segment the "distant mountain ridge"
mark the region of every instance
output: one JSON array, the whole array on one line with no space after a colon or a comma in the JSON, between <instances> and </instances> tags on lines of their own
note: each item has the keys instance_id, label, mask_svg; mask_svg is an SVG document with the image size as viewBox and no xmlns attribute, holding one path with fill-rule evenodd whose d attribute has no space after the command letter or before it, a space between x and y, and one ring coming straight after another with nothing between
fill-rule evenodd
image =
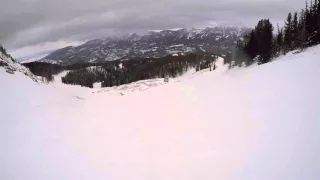
<instances>
[{"instance_id":1,"label":"distant mountain ridge","mask_svg":"<svg viewBox=\"0 0 320 180\"><path fill-rule=\"evenodd\" d=\"M163 30L158 32L152 31L144 35L139 35L135 33L117 37L109 37L91 40L79 46L75 47L71 46L60 49L53 52L38 61L59 64L69 64L91 62L97 62L118 60L142 58L151 58L162 57L167 55L182 52L180 53L195 52L204 52L220 54L230 52L236 43L237 40L247 34L251 29L243 27L208 27L203 29L194 29Z\"/></svg>"}]
</instances>

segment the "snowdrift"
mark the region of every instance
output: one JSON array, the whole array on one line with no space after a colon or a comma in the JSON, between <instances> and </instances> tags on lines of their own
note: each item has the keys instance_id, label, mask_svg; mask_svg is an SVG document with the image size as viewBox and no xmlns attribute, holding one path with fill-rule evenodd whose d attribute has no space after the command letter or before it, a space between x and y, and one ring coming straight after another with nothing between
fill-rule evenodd
<instances>
[{"instance_id":1,"label":"snowdrift","mask_svg":"<svg viewBox=\"0 0 320 180\"><path fill-rule=\"evenodd\" d=\"M0 81L2 85L0 92L2 96L0 103L1 122L0 131L0 179L79 179L142 180L159 179L174 180L178 179L191 180L268 179L279 180L288 179L315 180L320 179L320 66L320 45L298 54L289 54L265 65L227 71L221 65L216 72L205 71L164 84L141 91L133 91L122 96L115 96L108 91L69 86L58 83L51 85L40 85L20 74L9 75L0 66ZM113 89L114 93L120 89Z\"/></svg>"}]
</instances>

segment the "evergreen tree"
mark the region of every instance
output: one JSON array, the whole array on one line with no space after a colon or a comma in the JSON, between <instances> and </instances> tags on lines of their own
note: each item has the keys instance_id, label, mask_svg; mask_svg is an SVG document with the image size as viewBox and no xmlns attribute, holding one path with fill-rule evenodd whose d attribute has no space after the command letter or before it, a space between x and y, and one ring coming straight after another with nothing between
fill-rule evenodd
<instances>
[{"instance_id":1,"label":"evergreen tree","mask_svg":"<svg viewBox=\"0 0 320 180\"><path fill-rule=\"evenodd\" d=\"M298 29L296 39L296 46L299 48L304 48L306 44L307 40L306 22L305 19L306 21L305 15L306 17L305 12L305 10L302 10L300 14L300 16L298 22Z\"/></svg>"},{"instance_id":2,"label":"evergreen tree","mask_svg":"<svg viewBox=\"0 0 320 180\"><path fill-rule=\"evenodd\" d=\"M257 40L255 36L255 34L256 34L254 30L252 30L252 31L248 36L248 41L245 47L245 51L246 51L249 57L249 59L248 59L246 64L249 65L253 63L253 61L252 60L257 56L258 52L258 47Z\"/></svg>"},{"instance_id":3,"label":"evergreen tree","mask_svg":"<svg viewBox=\"0 0 320 180\"><path fill-rule=\"evenodd\" d=\"M254 30L250 33L244 38L245 43L244 41L245 46L242 48L240 45L238 48L243 51L244 51L247 56L247 60L245 61L249 66L258 55L259 58L259 64L263 64L269 62L271 58L274 51L273 47L274 43L273 38L273 26L270 21L269 19L263 19L258 22L258 23ZM242 44L240 41L238 44ZM240 64L242 63L237 63Z\"/></svg>"},{"instance_id":4,"label":"evergreen tree","mask_svg":"<svg viewBox=\"0 0 320 180\"><path fill-rule=\"evenodd\" d=\"M283 29L280 30L279 25L278 28L278 33L276 39L276 43L275 47L277 48L276 51L276 53L281 53L283 46Z\"/></svg>"},{"instance_id":5,"label":"evergreen tree","mask_svg":"<svg viewBox=\"0 0 320 180\"><path fill-rule=\"evenodd\" d=\"M312 0L310 6L311 7L306 7L308 10L306 16L306 29L308 34L307 45L307 46L311 46L315 44L314 37L315 39L316 22L315 16L316 17L315 13L315 8L316 4L315 6Z\"/></svg>"},{"instance_id":6,"label":"evergreen tree","mask_svg":"<svg viewBox=\"0 0 320 180\"><path fill-rule=\"evenodd\" d=\"M298 14L296 11L294 14L294 18L293 18L291 30L292 34L292 38L293 42L292 44L292 48L294 48L294 49L298 47L298 35L299 29L298 31L299 26L298 21Z\"/></svg>"},{"instance_id":7,"label":"evergreen tree","mask_svg":"<svg viewBox=\"0 0 320 180\"><path fill-rule=\"evenodd\" d=\"M315 39L317 45L318 44L320 43L320 1L318 0L316 3L316 11L315 9L316 13L316 21L317 27L316 31L316 35Z\"/></svg>"},{"instance_id":8,"label":"evergreen tree","mask_svg":"<svg viewBox=\"0 0 320 180\"><path fill-rule=\"evenodd\" d=\"M263 45L261 48L261 56L260 63L266 63L270 61L272 56L273 40L273 26L269 19L265 19L263 22L263 36L261 42Z\"/></svg>"},{"instance_id":9,"label":"evergreen tree","mask_svg":"<svg viewBox=\"0 0 320 180\"><path fill-rule=\"evenodd\" d=\"M292 15L290 12L287 17L287 19L285 23L284 37L284 41L285 51L289 51L292 50L293 35L292 30L293 29L292 26L293 22L292 24Z\"/></svg>"},{"instance_id":10,"label":"evergreen tree","mask_svg":"<svg viewBox=\"0 0 320 180\"><path fill-rule=\"evenodd\" d=\"M253 62L253 59L258 59L260 63L265 63L269 61L272 56L276 56L283 52L285 53L292 50L299 48L305 48L313 45L320 44L320 0L311 0L309 7L306 1L306 7L300 13L296 12L292 15L293 14L289 13L286 19L284 29L278 27L278 33L274 38L272 34L273 27L268 19L264 19L260 20L254 30L244 37L242 41L237 42L238 51L236 51L236 59L242 59L242 53L238 52L244 52L247 56L247 60L245 61L238 62L239 65L242 62L249 62L249 64Z\"/></svg>"},{"instance_id":11,"label":"evergreen tree","mask_svg":"<svg viewBox=\"0 0 320 180\"><path fill-rule=\"evenodd\" d=\"M304 21L304 34L305 42L304 47L307 47L309 44L310 35L311 29L310 31L311 27L310 29L311 20L311 16L310 11L308 6L308 2L306 2Z\"/></svg>"}]
</instances>

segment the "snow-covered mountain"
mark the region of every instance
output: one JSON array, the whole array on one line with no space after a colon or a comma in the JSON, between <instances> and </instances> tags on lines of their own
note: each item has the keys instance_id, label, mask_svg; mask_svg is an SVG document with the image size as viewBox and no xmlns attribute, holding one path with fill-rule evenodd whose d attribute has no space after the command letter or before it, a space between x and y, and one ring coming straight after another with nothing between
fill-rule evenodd
<instances>
[{"instance_id":1,"label":"snow-covered mountain","mask_svg":"<svg viewBox=\"0 0 320 180\"><path fill-rule=\"evenodd\" d=\"M320 110L320 46L316 46L297 54L293 53L277 58L273 62L259 66L254 65L248 68L237 68L226 71L225 67L217 65L217 71L205 70L179 78L179 82L172 80L167 84L161 84L159 80L142 81L117 88L92 89L65 85L60 83L45 85L34 85L33 81L20 74L10 75L0 68L1 95L0 106L0 179L18 180L23 179L39 179L54 180L58 179L97 180L144 180L157 179L174 180L178 179L195 180L206 180L210 179L231 180L265 179L270 180L320 180L320 153Z\"/></svg>"},{"instance_id":2,"label":"snow-covered mountain","mask_svg":"<svg viewBox=\"0 0 320 180\"><path fill-rule=\"evenodd\" d=\"M118 37L110 37L92 40L87 42L86 43L76 47L71 46L60 49L51 53L39 61L46 62L64 64L68 64L86 62L93 62L110 61L122 59L149 58L147 57L162 57L172 53L185 52L207 52L219 54L229 52L235 44L237 40L249 31L250 29L246 28L228 27L219 27L209 28L202 29L182 29L172 30L152 31L147 34L141 36L135 33L130 35L126 35Z\"/></svg>"},{"instance_id":3,"label":"snow-covered mountain","mask_svg":"<svg viewBox=\"0 0 320 180\"><path fill-rule=\"evenodd\" d=\"M38 61L38 60L43 58L47 56L49 53L43 53L45 54L41 54L28 57L18 59L19 63L24 64L24 63L28 63Z\"/></svg>"}]
</instances>

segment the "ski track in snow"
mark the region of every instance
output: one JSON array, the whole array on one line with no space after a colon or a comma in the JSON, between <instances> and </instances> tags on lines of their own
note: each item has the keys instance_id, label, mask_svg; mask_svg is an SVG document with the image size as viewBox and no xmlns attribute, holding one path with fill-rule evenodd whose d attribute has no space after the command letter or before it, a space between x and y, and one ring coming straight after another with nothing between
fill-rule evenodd
<instances>
[{"instance_id":1,"label":"ski track in snow","mask_svg":"<svg viewBox=\"0 0 320 180\"><path fill-rule=\"evenodd\" d=\"M4 69L0 68L1 119L0 134L0 179L22 179L43 180L70 179L85 180L89 179L128 180L174 180L178 179L191 180L233 179L246 180L266 179L279 180L287 179L312 180L320 179L320 81L320 45L298 54L289 54L265 65L234 69L227 71L220 63L216 71L190 72L163 85L163 79L147 80L117 87L92 89L62 84L58 77L54 84L45 85L36 83L18 72L13 75L6 73ZM64 76L64 72L56 77ZM120 97L121 92L126 95Z\"/></svg>"}]
</instances>

